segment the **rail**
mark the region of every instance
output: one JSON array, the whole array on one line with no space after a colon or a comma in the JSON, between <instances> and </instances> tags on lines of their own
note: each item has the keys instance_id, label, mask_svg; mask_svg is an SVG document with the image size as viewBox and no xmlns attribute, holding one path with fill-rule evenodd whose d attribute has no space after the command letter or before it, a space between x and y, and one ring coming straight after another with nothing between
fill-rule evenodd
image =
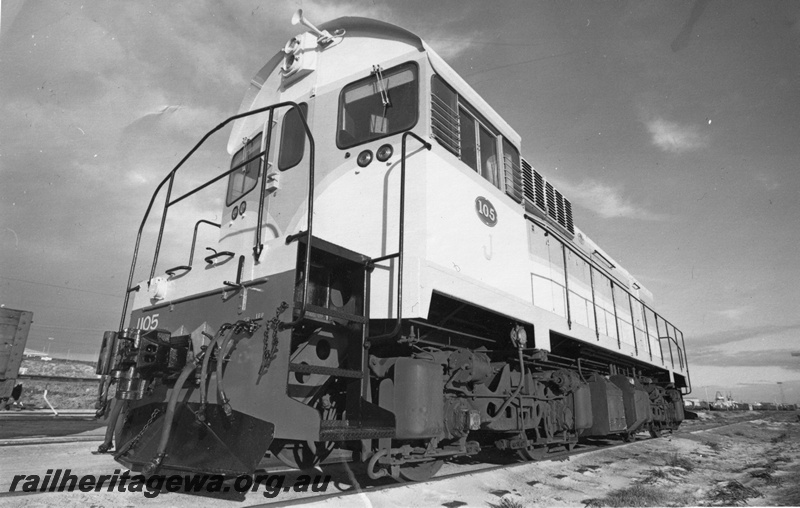
<instances>
[{"instance_id":1,"label":"rail","mask_svg":"<svg viewBox=\"0 0 800 508\"><path fill-rule=\"evenodd\" d=\"M100 377L75 377L65 376L45 375L25 374L20 374L16 379L23 380L40 381L57 382L78 382L97 383L100 379Z\"/></svg>"},{"instance_id":2,"label":"rail","mask_svg":"<svg viewBox=\"0 0 800 508\"><path fill-rule=\"evenodd\" d=\"M148 285L154 277L169 208L202 190L268 153L271 139L267 137L267 146L259 153L175 199L171 200L172 190L177 172L192 155L214 134L233 121L250 116L269 112L269 128L271 129L273 115L275 110L286 107L296 108L300 114L305 134L309 141L309 160L308 247L306 251L305 267L307 273L310 266L310 250L313 207L315 147L314 139L302 109L295 102L287 101L231 116L206 133L196 145L188 152L158 185L151 198L138 230L119 327L121 331L124 327L131 293L140 289L139 285L132 286L144 228L157 196L166 184L167 190L153 260L148 281ZM257 260L263 247L260 243L260 233L262 221L264 195L263 194L266 177L266 168L263 170L258 222L254 254ZM308 277L305 277L303 291L303 302L305 302L308 290Z\"/></svg>"},{"instance_id":3,"label":"rail","mask_svg":"<svg viewBox=\"0 0 800 508\"><path fill-rule=\"evenodd\" d=\"M649 348L651 337L658 340L661 351L660 359L663 365L666 361L661 344L666 339L669 351L669 363L675 368L676 354L679 367L686 375L686 385L687 390L684 395L691 393L692 389L688 363L685 353L685 345L683 333L669 321L655 311L632 293L612 275L608 274L603 270L588 256L572 245L571 241L562 236L555 228L550 228L543 222L526 213L526 219L544 229L557 238L564 248L564 259L567 249L594 268L608 279L611 285L611 302L613 310L616 337L619 350L622 346L622 334L620 330L620 321L631 326L634 339L633 345L638 355L637 331L644 331ZM629 308L632 322L628 323L618 315L615 288L624 292L629 299ZM572 327L570 300L570 295L568 283L569 275L568 264L565 258L564 265L565 310L569 327ZM597 323L598 305L595 290L595 282L593 274L590 280L592 299L592 307L595 320L595 332L599 341L600 330ZM643 312L644 330L637 330L632 307L634 301L640 304ZM656 326L655 335L650 335L648 311L653 314ZM661 330L660 322L664 324L665 329ZM677 339L680 335L680 347ZM673 343L676 349L673 353Z\"/></svg>"},{"instance_id":4,"label":"rail","mask_svg":"<svg viewBox=\"0 0 800 508\"><path fill-rule=\"evenodd\" d=\"M211 225L220 228L221 224L214 223L204 219L202 219L196 222L194 227L192 243L190 251L189 260L187 265L181 265L165 270L165 272L171 277L180 271L187 273L192 270L193 261L199 225L203 223Z\"/></svg>"},{"instance_id":5,"label":"rail","mask_svg":"<svg viewBox=\"0 0 800 508\"><path fill-rule=\"evenodd\" d=\"M386 260L396 258L398 259L398 271L396 321L394 328L390 332L375 336L365 339L371 342L395 337L400 331L402 324L403 269L404 253L405 198L405 182L407 153L406 149L407 139L409 135L418 140L426 150L431 150L432 145L411 131L405 131L402 136L400 184L400 202L398 236L398 249L397 253L381 256L368 261L369 267L373 267L377 263Z\"/></svg>"}]
</instances>

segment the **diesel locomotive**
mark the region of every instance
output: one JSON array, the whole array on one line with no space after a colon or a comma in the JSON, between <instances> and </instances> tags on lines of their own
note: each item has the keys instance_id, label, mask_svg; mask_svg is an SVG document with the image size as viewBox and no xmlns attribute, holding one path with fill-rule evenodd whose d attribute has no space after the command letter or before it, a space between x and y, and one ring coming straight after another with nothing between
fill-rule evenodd
<instances>
[{"instance_id":1,"label":"diesel locomotive","mask_svg":"<svg viewBox=\"0 0 800 508\"><path fill-rule=\"evenodd\" d=\"M268 452L294 468L314 468L336 448L349 451L370 477L418 481L434 475L444 461L492 447L533 460L558 447L571 449L581 438L603 436L628 440L641 431L655 436L678 427L684 417L682 397L692 390L682 331L654 310L652 294L573 223L572 203L521 155L521 136L424 41L405 29L373 19L343 17L315 27L299 10L292 22L303 27L252 79L239 111L212 130L167 174L152 196L138 232L119 329L104 333L98 364L98 415L108 417L106 440L99 448L127 467L148 474L252 474ZM229 169L177 196L181 167L211 134L229 127ZM166 217L198 192L216 188L223 219L182 212L176 225ZM175 266L159 266L161 247L178 237L189 262ZM135 281L143 237L151 234L155 249L148 277ZM162 211L159 225L146 228L154 206ZM211 243L199 240L198 229L215 234ZM177 235L170 226L195 234Z\"/></svg>"}]
</instances>

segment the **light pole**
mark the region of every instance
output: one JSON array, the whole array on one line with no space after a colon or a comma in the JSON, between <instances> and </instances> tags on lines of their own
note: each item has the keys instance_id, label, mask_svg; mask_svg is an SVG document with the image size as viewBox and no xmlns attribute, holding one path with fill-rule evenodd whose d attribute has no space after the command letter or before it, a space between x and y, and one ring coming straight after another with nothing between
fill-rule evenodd
<instances>
[{"instance_id":1,"label":"light pole","mask_svg":"<svg viewBox=\"0 0 800 508\"><path fill-rule=\"evenodd\" d=\"M798 352L793 352L792 351L791 356L796 357L800 357L800 351L796 351ZM800 418L800 416L797 417Z\"/></svg>"}]
</instances>

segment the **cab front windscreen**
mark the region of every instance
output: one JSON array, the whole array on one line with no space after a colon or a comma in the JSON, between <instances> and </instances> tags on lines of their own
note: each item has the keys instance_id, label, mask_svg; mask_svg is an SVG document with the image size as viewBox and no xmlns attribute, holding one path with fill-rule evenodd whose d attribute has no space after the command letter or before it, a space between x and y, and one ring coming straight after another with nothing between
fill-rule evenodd
<instances>
[{"instance_id":1,"label":"cab front windscreen","mask_svg":"<svg viewBox=\"0 0 800 508\"><path fill-rule=\"evenodd\" d=\"M370 141L408 130L416 124L418 115L418 93L417 66L413 63L407 63L388 70L378 69L367 77L345 86L340 96L338 121L337 144L338 148L348 148Z\"/></svg>"}]
</instances>

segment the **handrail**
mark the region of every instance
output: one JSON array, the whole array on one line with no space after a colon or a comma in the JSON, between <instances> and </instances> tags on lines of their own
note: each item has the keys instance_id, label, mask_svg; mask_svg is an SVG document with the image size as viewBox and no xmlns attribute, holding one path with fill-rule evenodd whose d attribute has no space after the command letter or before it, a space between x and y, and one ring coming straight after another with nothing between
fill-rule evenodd
<instances>
[{"instance_id":1,"label":"handrail","mask_svg":"<svg viewBox=\"0 0 800 508\"><path fill-rule=\"evenodd\" d=\"M545 223L526 213L524 216L529 221L547 231L558 239L564 247L596 269L599 265L587 256L571 245L569 240L564 237L555 229L548 228ZM629 298L632 298L641 303L645 310L650 310L656 318L656 322L660 318L667 325L671 326L676 332L680 332L683 342L683 335L682 331L640 299L632 294L624 285L618 282L614 276L610 276L605 270L598 269L599 273L604 276L615 286L627 294ZM618 318L616 310L615 298L612 291L612 305L614 309L615 324ZM684 364L688 379L688 359L685 355L685 343L684 346ZM621 347L619 332L617 332L618 347ZM565 278L568 277L568 270L565 269ZM671 358L671 363L674 369L674 358ZM658 322L656 326L658 329Z\"/></svg>"},{"instance_id":2,"label":"handrail","mask_svg":"<svg viewBox=\"0 0 800 508\"><path fill-rule=\"evenodd\" d=\"M292 103L297 108L303 123L303 126L309 140L309 169L307 205L307 229L305 233L307 235L304 265L304 271L303 286L301 298L301 307L297 318L287 323L282 322L279 326L283 329L293 327L300 323L304 317L306 312L306 303L309 285L311 260L311 253L313 226L313 217L315 174L315 141L306 120L305 115L301 108L296 104ZM300 237L304 233L300 232L294 235L289 235L286 240L288 244L295 239ZM260 240L260 221L259 219L258 237Z\"/></svg>"},{"instance_id":3,"label":"handrail","mask_svg":"<svg viewBox=\"0 0 800 508\"><path fill-rule=\"evenodd\" d=\"M267 151L261 151L238 164L230 169L222 173L201 185L179 197L169 202L170 207L191 196L242 168L250 163L263 156Z\"/></svg>"},{"instance_id":4,"label":"handrail","mask_svg":"<svg viewBox=\"0 0 800 508\"><path fill-rule=\"evenodd\" d=\"M408 136L412 136L418 140L426 150L431 150L432 145L423 139L418 135L411 131L405 131L402 136L402 140L400 186L400 201L398 243L398 253L380 257L370 261L369 264L373 266L376 260L384 260L393 257L398 257L397 309L396 324L391 332L372 337L366 337L367 341L381 340L394 337L399 333L402 323L402 302L404 247L405 185L406 160L407 156L406 151L406 141Z\"/></svg>"},{"instance_id":5,"label":"handrail","mask_svg":"<svg viewBox=\"0 0 800 508\"><path fill-rule=\"evenodd\" d=\"M164 271L169 275L173 276L175 272L179 270L183 270L187 272L191 271L193 263L193 256L195 251L196 241L199 225L203 223L207 224L221 228L221 224L219 224L204 219L198 220L194 227L193 236L188 265L178 266Z\"/></svg>"},{"instance_id":6,"label":"handrail","mask_svg":"<svg viewBox=\"0 0 800 508\"><path fill-rule=\"evenodd\" d=\"M207 247L206 250L210 250L214 253L204 258L204 259L209 265L213 264L216 259L220 257L227 257L226 262L235 256L235 253L230 251L225 251L217 252L214 248Z\"/></svg>"},{"instance_id":7,"label":"handrail","mask_svg":"<svg viewBox=\"0 0 800 508\"><path fill-rule=\"evenodd\" d=\"M686 350L683 332L674 327L672 327L676 330L676 334L679 333L681 338L681 343L683 347L684 362L686 374L688 391L684 394L687 395L692 392L692 387L690 374L689 369L688 359L686 355Z\"/></svg>"},{"instance_id":8,"label":"handrail","mask_svg":"<svg viewBox=\"0 0 800 508\"><path fill-rule=\"evenodd\" d=\"M256 238L253 252L255 260L259 260L261 254L263 250L263 245L261 242L261 230L263 217L264 199L266 188L267 174L269 167L269 156L265 155L263 167L264 167L263 175L260 190L259 206L257 218ZM269 152L272 139L272 135L274 110L270 110L267 125L267 131L265 139L265 154Z\"/></svg>"},{"instance_id":9,"label":"handrail","mask_svg":"<svg viewBox=\"0 0 800 508\"><path fill-rule=\"evenodd\" d=\"M195 251L196 241L199 225L202 223L204 223L221 228L221 224L219 224L203 219L201 219L195 224L193 238L192 246L190 251L189 266L191 267L193 263L193 256Z\"/></svg>"},{"instance_id":10,"label":"handrail","mask_svg":"<svg viewBox=\"0 0 800 508\"><path fill-rule=\"evenodd\" d=\"M157 196L165 184L169 182L155 253L148 283L154 276L162 239L168 208L236 170L236 167L230 170L177 199L170 201L172 187L176 173L191 156L204 144L207 139L233 121L288 106L298 108L305 132L309 140L310 152L310 172L311 178L309 196L313 197L314 147L314 139L305 117L296 102L287 101L267 106L231 116L206 133L201 139L178 163L158 185L152 196L138 230L126 290L120 322L119 329L123 330L131 293L133 292L132 284L142 236L145 225ZM306 270L310 265L310 253L307 253ZM304 286L304 298L307 293L307 280ZM313 207L313 201L309 202L309 208ZM309 227L311 223L311 210L309 216ZM258 153L257 157L263 155Z\"/></svg>"}]
</instances>

